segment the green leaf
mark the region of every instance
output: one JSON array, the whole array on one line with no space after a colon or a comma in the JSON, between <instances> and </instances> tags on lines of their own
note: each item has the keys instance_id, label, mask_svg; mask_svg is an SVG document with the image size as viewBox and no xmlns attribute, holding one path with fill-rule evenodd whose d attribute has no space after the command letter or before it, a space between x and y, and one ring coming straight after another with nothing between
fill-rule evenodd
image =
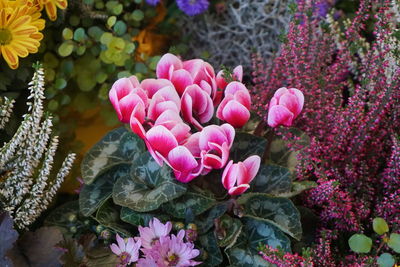
<instances>
[{"instance_id":1,"label":"green leaf","mask_svg":"<svg viewBox=\"0 0 400 267\"><path fill-rule=\"evenodd\" d=\"M155 217L164 222L169 221L170 217L169 216L164 214L160 214L159 212L150 213L146 212L146 213L137 212L133 210L123 206L120 212L120 216L121 220L130 224L137 226L148 226L150 220L154 218Z\"/></svg>"},{"instance_id":2,"label":"green leaf","mask_svg":"<svg viewBox=\"0 0 400 267\"><path fill-rule=\"evenodd\" d=\"M220 229L216 229L217 235L217 242L219 247L226 247L228 248L232 246L236 243L236 241L242 230L242 224L240 220L235 218L233 218L228 215L223 215L220 219L218 224Z\"/></svg>"},{"instance_id":3,"label":"green leaf","mask_svg":"<svg viewBox=\"0 0 400 267\"><path fill-rule=\"evenodd\" d=\"M382 253L377 260L377 265L378 263L379 267L393 267L395 263L395 260L391 254L387 253Z\"/></svg>"},{"instance_id":4,"label":"green leaf","mask_svg":"<svg viewBox=\"0 0 400 267\"><path fill-rule=\"evenodd\" d=\"M79 198L79 202L80 210L83 215L88 216L95 212L98 207L102 205L104 201L111 197L113 188L115 182L122 177L129 176L130 172L130 165L118 165L109 169L103 173L97 176L94 182L88 185L84 185L80 193Z\"/></svg>"},{"instance_id":5,"label":"green leaf","mask_svg":"<svg viewBox=\"0 0 400 267\"><path fill-rule=\"evenodd\" d=\"M216 202L211 193L206 195L189 188L189 190L182 196L167 203L163 204L163 209L172 216L176 218L180 218L185 219L187 210L191 209L195 216L196 216L204 212L213 206Z\"/></svg>"},{"instance_id":6,"label":"green leaf","mask_svg":"<svg viewBox=\"0 0 400 267\"><path fill-rule=\"evenodd\" d=\"M291 188L291 175L288 169L286 168L275 165L261 165L259 170L256 176L252 182L250 187L251 191L255 192L259 192L266 193L273 195L289 192Z\"/></svg>"},{"instance_id":7,"label":"green leaf","mask_svg":"<svg viewBox=\"0 0 400 267\"><path fill-rule=\"evenodd\" d=\"M223 259L223 257L220 249L218 246L215 236L213 232L210 232L202 236L201 234L198 238L202 248L204 248L207 253L207 258L203 261L203 265L212 267L213 266L218 266L222 263Z\"/></svg>"},{"instance_id":8,"label":"green leaf","mask_svg":"<svg viewBox=\"0 0 400 267\"><path fill-rule=\"evenodd\" d=\"M123 127L121 127L110 132L89 150L83 159L81 166L81 170L82 176L86 184L92 183L97 175L114 166L119 165L131 165L132 163L145 148L143 141L135 134Z\"/></svg>"},{"instance_id":9,"label":"green leaf","mask_svg":"<svg viewBox=\"0 0 400 267\"><path fill-rule=\"evenodd\" d=\"M116 22L113 28L116 34L120 36L124 35L125 34L127 29L127 25L122 21L117 21L119 22Z\"/></svg>"},{"instance_id":10,"label":"green leaf","mask_svg":"<svg viewBox=\"0 0 400 267\"><path fill-rule=\"evenodd\" d=\"M384 219L379 217L373 219L373 229L377 234L382 235L387 232L389 231L389 229L388 225Z\"/></svg>"},{"instance_id":11,"label":"green leaf","mask_svg":"<svg viewBox=\"0 0 400 267\"><path fill-rule=\"evenodd\" d=\"M136 21L140 21L144 18L144 14L143 11L139 10L141 9L136 9L136 10L132 12L131 17L132 19Z\"/></svg>"},{"instance_id":12,"label":"green leaf","mask_svg":"<svg viewBox=\"0 0 400 267\"><path fill-rule=\"evenodd\" d=\"M230 151L230 157L235 161L243 161L248 157L252 155L257 155L261 157L263 156L266 144L266 140L264 138L258 137L247 133L237 132L232 147Z\"/></svg>"},{"instance_id":13,"label":"green leaf","mask_svg":"<svg viewBox=\"0 0 400 267\"><path fill-rule=\"evenodd\" d=\"M75 201L68 202L58 207L49 214L46 218L44 223L45 225L54 226L58 226L66 228L68 228L70 224L69 217L72 214L77 214L79 210L79 203L77 200Z\"/></svg>"},{"instance_id":14,"label":"green leaf","mask_svg":"<svg viewBox=\"0 0 400 267\"><path fill-rule=\"evenodd\" d=\"M228 208L228 203L226 202L222 202L224 203L219 203L217 204L212 208L208 211L200 215L196 220L196 224L198 228L198 232L199 234L203 234L210 230L213 227L215 219L217 219L221 217L226 212Z\"/></svg>"},{"instance_id":15,"label":"green leaf","mask_svg":"<svg viewBox=\"0 0 400 267\"><path fill-rule=\"evenodd\" d=\"M85 37L85 32L84 28L80 27L78 28L74 31L74 35L73 37L75 41L80 42L84 41Z\"/></svg>"},{"instance_id":16,"label":"green leaf","mask_svg":"<svg viewBox=\"0 0 400 267\"><path fill-rule=\"evenodd\" d=\"M372 245L372 239L368 237L363 234L355 234L351 236L348 242L351 250L357 253L366 253L370 252Z\"/></svg>"},{"instance_id":17,"label":"green leaf","mask_svg":"<svg viewBox=\"0 0 400 267\"><path fill-rule=\"evenodd\" d=\"M105 45L108 45L111 41L114 38L112 34L108 32L104 32L101 36L100 38L100 42Z\"/></svg>"},{"instance_id":18,"label":"green leaf","mask_svg":"<svg viewBox=\"0 0 400 267\"><path fill-rule=\"evenodd\" d=\"M65 41L66 40L71 40L73 37L73 31L71 29L67 28L66 28L62 31L62 35Z\"/></svg>"},{"instance_id":19,"label":"green leaf","mask_svg":"<svg viewBox=\"0 0 400 267\"><path fill-rule=\"evenodd\" d=\"M122 233L126 236L130 236L130 233L124 228L126 228L120 220L119 215L119 213L116 206L113 204L111 199L105 202L104 202L102 206L97 211L95 219L101 224L117 232Z\"/></svg>"},{"instance_id":20,"label":"green leaf","mask_svg":"<svg viewBox=\"0 0 400 267\"><path fill-rule=\"evenodd\" d=\"M286 198L274 197L265 194L255 193L250 193L241 196L238 200L239 204L243 205L243 216L258 219L272 224L277 227L282 231L288 234L299 241L302 235L302 230L299 212L290 200Z\"/></svg>"},{"instance_id":21,"label":"green leaf","mask_svg":"<svg viewBox=\"0 0 400 267\"><path fill-rule=\"evenodd\" d=\"M298 195L303 192L303 191L308 190L317 186L317 183L313 181L301 181L299 182L293 182L291 186L291 190L289 192L277 194L277 196L281 197L290 198L294 196Z\"/></svg>"},{"instance_id":22,"label":"green leaf","mask_svg":"<svg viewBox=\"0 0 400 267\"><path fill-rule=\"evenodd\" d=\"M259 244L267 244L273 248L277 248L279 247L285 251L290 252L290 240L278 229L269 223L249 218L243 218L243 230L236 243L233 247L226 250L229 261L232 266L239 267L248 267L275 266L272 264L268 264L258 253L258 249Z\"/></svg>"},{"instance_id":23,"label":"green leaf","mask_svg":"<svg viewBox=\"0 0 400 267\"><path fill-rule=\"evenodd\" d=\"M400 234L395 233L391 233L390 236L388 243L387 243L389 247L395 251L396 253L400 253Z\"/></svg>"},{"instance_id":24,"label":"green leaf","mask_svg":"<svg viewBox=\"0 0 400 267\"><path fill-rule=\"evenodd\" d=\"M56 89L59 89L60 90L65 88L67 84L66 80L62 78L60 78L56 80L54 85Z\"/></svg>"},{"instance_id":25,"label":"green leaf","mask_svg":"<svg viewBox=\"0 0 400 267\"><path fill-rule=\"evenodd\" d=\"M159 166L148 152L144 153L134 161L131 175L118 180L115 184L113 190L113 199L116 204L127 207L139 212L145 212L154 210L159 208L161 204L168 202L179 197L185 193L186 189L185 185L176 181L175 179L171 177L171 169L165 165L161 168Z\"/></svg>"},{"instance_id":26,"label":"green leaf","mask_svg":"<svg viewBox=\"0 0 400 267\"><path fill-rule=\"evenodd\" d=\"M110 16L107 20L107 25L109 28L113 27L116 22L117 19L116 16Z\"/></svg>"},{"instance_id":27,"label":"green leaf","mask_svg":"<svg viewBox=\"0 0 400 267\"><path fill-rule=\"evenodd\" d=\"M63 57L66 57L70 55L73 51L74 47L73 43L66 41L68 42L63 42L58 49L58 54Z\"/></svg>"}]
</instances>

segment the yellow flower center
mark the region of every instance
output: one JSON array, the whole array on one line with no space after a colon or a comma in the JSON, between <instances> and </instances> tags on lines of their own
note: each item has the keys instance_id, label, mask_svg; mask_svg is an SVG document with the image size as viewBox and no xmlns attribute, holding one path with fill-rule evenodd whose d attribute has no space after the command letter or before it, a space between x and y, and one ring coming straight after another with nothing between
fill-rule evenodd
<instances>
[{"instance_id":1,"label":"yellow flower center","mask_svg":"<svg viewBox=\"0 0 400 267\"><path fill-rule=\"evenodd\" d=\"M0 45L5 45L9 44L12 40L12 36L11 32L7 29L0 29Z\"/></svg>"}]
</instances>

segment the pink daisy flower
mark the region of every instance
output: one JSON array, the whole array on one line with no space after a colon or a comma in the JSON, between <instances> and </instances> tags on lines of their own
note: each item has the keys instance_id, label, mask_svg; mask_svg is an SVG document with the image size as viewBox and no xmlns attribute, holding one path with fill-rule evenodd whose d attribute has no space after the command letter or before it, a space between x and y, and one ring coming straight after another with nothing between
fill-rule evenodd
<instances>
[{"instance_id":1,"label":"pink daisy flower","mask_svg":"<svg viewBox=\"0 0 400 267\"><path fill-rule=\"evenodd\" d=\"M117 234L116 233L116 238L118 245L114 243L110 245L112 252L118 256L120 260L120 266L126 266L132 263L137 261L139 256L139 250L141 246L141 242L140 238L136 243L132 237L127 239L126 241Z\"/></svg>"},{"instance_id":2,"label":"pink daisy flower","mask_svg":"<svg viewBox=\"0 0 400 267\"><path fill-rule=\"evenodd\" d=\"M143 247L143 248L148 249L152 248L152 246L161 238L159 237L164 237L168 235L170 232L172 228L172 224L171 222L167 222L166 224L161 223L157 218L153 218L149 223L149 227L145 227L139 226L138 231L139 229L141 243Z\"/></svg>"}]
</instances>

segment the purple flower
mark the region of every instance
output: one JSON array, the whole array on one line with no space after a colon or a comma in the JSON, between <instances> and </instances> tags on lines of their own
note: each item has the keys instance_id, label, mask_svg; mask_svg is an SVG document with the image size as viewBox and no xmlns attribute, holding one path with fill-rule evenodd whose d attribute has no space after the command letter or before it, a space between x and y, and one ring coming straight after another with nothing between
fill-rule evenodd
<instances>
[{"instance_id":1,"label":"purple flower","mask_svg":"<svg viewBox=\"0 0 400 267\"><path fill-rule=\"evenodd\" d=\"M159 239L160 237L167 236L170 232L172 228L172 223L170 222L165 223L167 224L163 224L156 218L155 218L149 222L149 227L145 227L139 226L140 239L143 247L147 249L152 247Z\"/></svg>"},{"instance_id":2,"label":"purple flower","mask_svg":"<svg viewBox=\"0 0 400 267\"><path fill-rule=\"evenodd\" d=\"M206 11L207 10L209 5L209 1L207 0L178 0L176 1L179 8L188 15L191 16L197 15L202 13Z\"/></svg>"},{"instance_id":3,"label":"purple flower","mask_svg":"<svg viewBox=\"0 0 400 267\"><path fill-rule=\"evenodd\" d=\"M149 258L153 261L157 263L157 266L173 266L178 267L195 266L201 263L191 260L196 257L200 254L200 250L194 249L194 243L184 242L183 239L185 235L185 231L181 230L177 236L173 235L160 237L159 242L153 245L152 249L145 249L144 251L146 258L146 263L148 263L147 259ZM139 267L143 265L138 264ZM150 266L148 265L144 265L142 266Z\"/></svg>"},{"instance_id":4,"label":"purple flower","mask_svg":"<svg viewBox=\"0 0 400 267\"><path fill-rule=\"evenodd\" d=\"M126 241L117 234L116 238L118 245L114 243L110 246L112 252L118 256L120 260L120 265L122 266L126 266L132 263L137 261L139 256L139 250L141 246L141 240L137 240L136 244L133 238L128 238L127 241Z\"/></svg>"},{"instance_id":5,"label":"purple flower","mask_svg":"<svg viewBox=\"0 0 400 267\"><path fill-rule=\"evenodd\" d=\"M146 2L147 4L155 6L156 5L161 1L159 0L146 0Z\"/></svg>"}]
</instances>

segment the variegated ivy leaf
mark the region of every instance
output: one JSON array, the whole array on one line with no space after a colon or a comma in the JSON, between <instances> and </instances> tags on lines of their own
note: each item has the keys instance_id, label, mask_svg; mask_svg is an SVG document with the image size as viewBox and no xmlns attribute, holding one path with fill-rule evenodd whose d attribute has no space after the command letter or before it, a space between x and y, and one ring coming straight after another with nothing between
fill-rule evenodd
<instances>
[{"instance_id":1,"label":"variegated ivy leaf","mask_svg":"<svg viewBox=\"0 0 400 267\"><path fill-rule=\"evenodd\" d=\"M227 215L224 215L219 219L218 228L215 230L217 238L218 246L223 247L230 247L235 244L236 241L238 237L242 230L242 224L240 220L235 218L233 218Z\"/></svg>"},{"instance_id":2,"label":"variegated ivy leaf","mask_svg":"<svg viewBox=\"0 0 400 267\"><path fill-rule=\"evenodd\" d=\"M81 167L82 178L86 184L91 184L99 174L114 166L127 164L130 165L141 153L145 151L145 146L142 140L135 134L123 127L121 127L110 132L87 152L82 162Z\"/></svg>"},{"instance_id":3,"label":"variegated ivy leaf","mask_svg":"<svg viewBox=\"0 0 400 267\"><path fill-rule=\"evenodd\" d=\"M228 203L227 202L223 202L217 204L209 210L206 212L197 217L196 222L198 229L198 233L201 234L205 233L211 229L214 224L214 220L220 218L227 211L228 207Z\"/></svg>"},{"instance_id":4,"label":"variegated ivy leaf","mask_svg":"<svg viewBox=\"0 0 400 267\"><path fill-rule=\"evenodd\" d=\"M245 160L248 157L252 155L257 155L261 157L263 156L266 144L266 139L252 135L247 133L240 132L236 134L232 147L230 150L230 158L236 162Z\"/></svg>"},{"instance_id":5,"label":"variegated ivy leaf","mask_svg":"<svg viewBox=\"0 0 400 267\"><path fill-rule=\"evenodd\" d=\"M291 187L291 175L288 169L277 165L261 165L259 171L254 179L251 183L250 190L254 192L268 193L269 194L274 195L282 193L286 193L290 191Z\"/></svg>"},{"instance_id":6,"label":"variegated ivy leaf","mask_svg":"<svg viewBox=\"0 0 400 267\"><path fill-rule=\"evenodd\" d=\"M219 247L218 246L216 238L213 232L209 232L209 233L202 235L200 235L198 239L200 243L202 248L207 252L205 260L202 261L204 267L205 266L218 266L222 263L223 259L223 256Z\"/></svg>"},{"instance_id":7,"label":"variegated ivy leaf","mask_svg":"<svg viewBox=\"0 0 400 267\"><path fill-rule=\"evenodd\" d=\"M187 210L191 209L195 216L199 215L206 211L214 205L216 201L212 194L208 194L205 192L201 193L189 188L189 190L182 196L178 198L168 202L163 205L163 210L175 218L179 218L184 219L186 216Z\"/></svg>"},{"instance_id":8,"label":"variegated ivy leaf","mask_svg":"<svg viewBox=\"0 0 400 267\"><path fill-rule=\"evenodd\" d=\"M170 220L170 216L160 213L160 211L156 211L152 213L146 212L147 213L137 212L135 211L126 207L122 207L122 208L120 212L120 216L121 220L130 224L137 226L148 226L150 220L154 218L155 217L160 220L164 222L168 221Z\"/></svg>"},{"instance_id":9,"label":"variegated ivy leaf","mask_svg":"<svg viewBox=\"0 0 400 267\"><path fill-rule=\"evenodd\" d=\"M142 154L134 161L132 166L131 175L121 178L114 184L113 193L113 197L114 203L131 209L138 212L145 212L155 210L159 208L161 204L165 203L181 196L186 192L186 185L177 181L171 177L171 169L165 165L161 168L155 161L150 154L147 152Z\"/></svg>"},{"instance_id":10,"label":"variegated ivy leaf","mask_svg":"<svg viewBox=\"0 0 400 267\"><path fill-rule=\"evenodd\" d=\"M94 182L88 185L84 185L80 193L79 198L79 204L80 210L83 215L88 216L95 212L99 206L103 204L104 201L111 197L114 184L119 178L125 177L130 175L130 169L131 169L129 165L117 165L119 166L114 166L97 176Z\"/></svg>"},{"instance_id":11,"label":"variegated ivy leaf","mask_svg":"<svg viewBox=\"0 0 400 267\"><path fill-rule=\"evenodd\" d=\"M279 229L288 234L297 240L301 240L302 230L299 212L290 200L286 198L276 197L272 197L266 194L256 193L250 193L241 196L238 200L238 203L243 206L243 212L244 216L249 217L268 222L279 228Z\"/></svg>"},{"instance_id":12,"label":"variegated ivy leaf","mask_svg":"<svg viewBox=\"0 0 400 267\"><path fill-rule=\"evenodd\" d=\"M240 267L256 267L275 266L267 262L259 255L257 249L260 244L265 244L275 248L279 247L285 251L290 252L290 240L278 229L272 225L266 222L249 218L245 218L242 220L243 224L243 230L236 242L231 248L225 250L230 262L231 266Z\"/></svg>"}]
</instances>

